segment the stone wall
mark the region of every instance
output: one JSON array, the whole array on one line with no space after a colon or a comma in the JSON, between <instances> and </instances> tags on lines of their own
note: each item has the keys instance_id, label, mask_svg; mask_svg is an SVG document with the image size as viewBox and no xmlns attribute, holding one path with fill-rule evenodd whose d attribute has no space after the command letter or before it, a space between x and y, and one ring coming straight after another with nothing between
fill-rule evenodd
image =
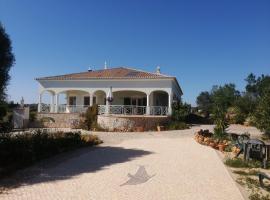
<instances>
[{"instance_id":1,"label":"stone wall","mask_svg":"<svg viewBox=\"0 0 270 200\"><path fill-rule=\"evenodd\" d=\"M97 121L100 127L106 129L110 131L115 131L113 130L120 131L135 131L139 129L142 130L146 131L151 130L156 130L157 125L162 125L170 120L170 117L166 116L124 116L108 115L110 116L103 115L99 115Z\"/></svg>"},{"instance_id":2,"label":"stone wall","mask_svg":"<svg viewBox=\"0 0 270 200\"><path fill-rule=\"evenodd\" d=\"M78 124L81 118L80 114L78 113L38 113L37 116L37 121L33 123L30 124L30 127L35 128L75 128Z\"/></svg>"},{"instance_id":3,"label":"stone wall","mask_svg":"<svg viewBox=\"0 0 270 200\"><path fill-rule=\"evenodd\" d=\"M108 116L104 115L98 115L97 122L101 128L111 131L135 131L139 128L141 131L156 130L157 125L162 125L170 120L170 117L166 116L128 116L110 115ZM79 113L37 113L37 121L33 123L29 123L31 128L75 128L78 124L81 119L82 119Z\"/></svg>"}]
</instances>

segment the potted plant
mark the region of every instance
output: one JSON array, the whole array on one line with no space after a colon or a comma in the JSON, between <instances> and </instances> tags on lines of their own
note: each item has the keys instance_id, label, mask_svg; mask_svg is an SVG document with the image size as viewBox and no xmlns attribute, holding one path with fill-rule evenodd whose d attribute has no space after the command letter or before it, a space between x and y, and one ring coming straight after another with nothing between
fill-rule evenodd
<instances>
[{"instance_id":1,"label":"potted plant","mask_svg":"<svg viewBox=\"0 0 270 200\"><path fill-rule=\"evenodd\" d=\"M226 144L222 143L219 143L218 145L219 151L224 152L225 148L226 148Z\"/></svg>"}]
</instances>

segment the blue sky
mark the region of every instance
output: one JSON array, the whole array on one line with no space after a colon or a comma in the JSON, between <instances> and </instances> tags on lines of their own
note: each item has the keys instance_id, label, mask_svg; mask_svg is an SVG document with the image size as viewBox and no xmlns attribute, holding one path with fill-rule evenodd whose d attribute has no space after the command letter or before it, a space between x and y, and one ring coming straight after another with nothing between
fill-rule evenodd
<instances>
[{"instance_id":1,"label":"blue sky","mask_svg":"<svg viewBox=\"0 0 270 200\"><path fill-rule=\"evenodd\" d=\"M17 101L23 96L27 103L37 102L38 90L38 85L34 79L36 77L86 71L90 65L95 69L102 69L105 59L109 66L129 66L149 71L155 71L156 66L160 64L162 73L177 76L184 93L183 99L189 103L195 104L197 95L202 91L211 89L212 85L232 82L236 84L238 89L242 90L245 85L244 79L251 71L257 75L270 73L270 0L264 0L197 0L176 1L140 0L99 0L95 1L87 0L23 0L0 0L0 20L5 27L13 43L13 48L16 59L16 63L11 71L12 79L8 88L9 99Z\"/></svg>"}]
</instances>

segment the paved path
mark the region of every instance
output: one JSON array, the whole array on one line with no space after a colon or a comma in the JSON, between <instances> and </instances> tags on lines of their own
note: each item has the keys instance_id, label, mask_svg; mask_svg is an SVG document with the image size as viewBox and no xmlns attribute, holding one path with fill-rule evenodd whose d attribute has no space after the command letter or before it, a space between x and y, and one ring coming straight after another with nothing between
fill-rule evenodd
<instances>
[{"instance_id":1,"label":"paved path","mask_svg":"<svg viewBox=\"0 0 270 200\"><path fill-rule=\"evenodd\" d=\"M87 148L69 154L59 156L49 161L35 166L20 173L17 177L24 176L23 180L20 185L10 190L5 194L0 195L0 199L23 199L28 200L51 199L55 200L66 199L84 199L91 200L122 199L171 200L175 199L188 200L239 200L243 199L241 194L217 154L213 149L198 144L192 139L194 131L201 127L195 127L189 130L158 133L153 132L149 133L100 133L99 136L105 140L104 144L96 148Z\"/></svg>"}]
</instances>

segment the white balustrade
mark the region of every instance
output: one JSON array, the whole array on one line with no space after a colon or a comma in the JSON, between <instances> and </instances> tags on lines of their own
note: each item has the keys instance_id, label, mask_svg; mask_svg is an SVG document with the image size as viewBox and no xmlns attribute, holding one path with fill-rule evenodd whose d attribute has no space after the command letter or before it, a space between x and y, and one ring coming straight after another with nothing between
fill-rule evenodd
<instances>
[{"instance_id":1,"label":"white balustrade","mask_svg":"<svg viewBox=\"0 0 270 200\"><path fill-rule=\"evenodd\" d=\"M153 115L167 115L168 113L168 107L162 106L151 106L150 109L150 114Z\"/></svg>"},{"instance_id":2,"label":"white balustrade","mask_svg":"<svg viewBox=\"0 0 270 200\"><path fill-rule=\"evenodd\" d=\"M66 112L71 113L81 113L86 112L86 111L89 106L81 105L67 105L66 108Z\"/></svg>"},{"instance_id":3,"label":"white balustrade","mask_svg":"<svg viewBox=\"0 0 270 200\"><path fill-rule=\"evenodd\" d=\"M146 113L147 107L145 106L141 106L123 105L109 105L109 110L108 114L112 114L131 115L145 115ZM162 106L150 106L150 115L167 115L168 113L168 107ZM106 113L106 105L99 105L98 108L98 114L101 115Z\"/></svg>"},{"instance_id":4,"label":"white balustrade","mask_svg":"<svg viewBox=\"0 0 270 200\"><path fill-rule=\"evenodd\" d=\"M147 106L142 106L122 105L109 105L108 108L109 109L108 114L130 115L146 115ZM60 113L81 113L86 112L86 111L89 106L81 105L74 105L74 106L63 104L59 104L55 110L57 110L59 114ZM150 114L151 115L168 115L168 107L164 106L149 106ZM48 104L41 104L41 112L46 113L53 111L52 105ZM99 105L98 108L98 114L101 115L106 113L106 105Z\"/></svg>"},{"instance_id":5,"label":"white balustrade","mask_svg":"<svg viewBox=\"0 0 270 200\"><path fill-rule=\"evenodd\" d=\"M45 113L49 113L51 110L51 106L52 105L48 104L41 103L40 106L40 112Z\"/></svg>"}]
</instances>

